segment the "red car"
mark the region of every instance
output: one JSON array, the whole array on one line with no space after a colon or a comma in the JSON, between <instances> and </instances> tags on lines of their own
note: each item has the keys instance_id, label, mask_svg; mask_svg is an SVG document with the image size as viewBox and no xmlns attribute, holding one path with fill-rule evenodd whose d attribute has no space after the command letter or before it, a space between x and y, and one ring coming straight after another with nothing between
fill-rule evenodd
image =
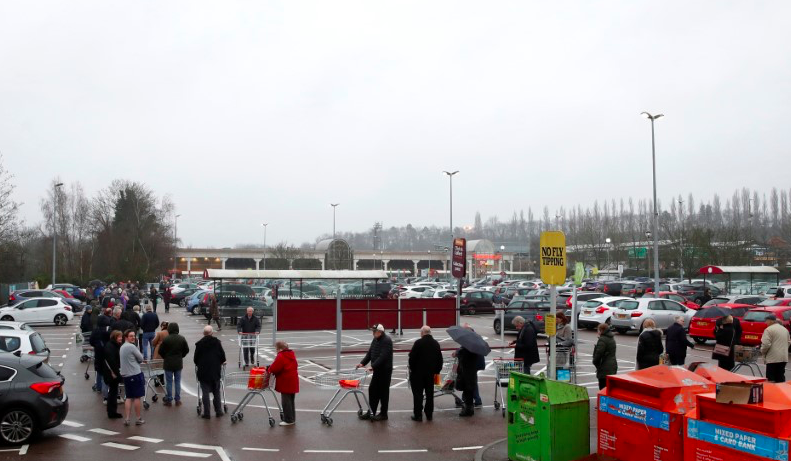
<instances>
[{"instance_id":1,"label":"red car","mask_svg":"<svg viewBox=\"0 0 791 461\"><path fill-rule=\"evenodd\" d=\"M787 329L791 330L791 306L775 306L755 308L747 312L741 321L742 329L742 335L741 340L743 345L760 345L763 332L768 325L765 323L767 315L774 314L777 318Z\"/></svg>"},{"instance_id":2,"label":"red car","mask_svg":"<svg viewBox=\"0 0 791 461\"><path fill-rule=\"evenodd\" d=\"M676 293L670 292L664 292L660 291L659 298L672 300L677 302L685 306L690 309L694 310L698 310L700 307L696 302L690 301L684 297ZM643 295L643 298L655 298L654 294L649 292Z\"/></svg>"},{"instance_id":3,"label":"red car","mask_svg":"<svg viewBox=\"0 0 791 461\"><path fill-rule=\"evenodd\" d=\"M75 298L70 293L64 290L57 289L55 290L51 290L62 295L66 298ZM791 301L791 298L790 299Z\"/></svg>"},{"instance_id":4,"label":"red car","mask_svg":"<svg viewBox=\"0 0 791 461\"><path fill-rule=\"evenodd\" d=\"M768 299L761 302L757 304L758 307L762 307L785 306L791 306L791 298L782 298L780 299Z\"/></svg>"},{"instance_id":5,"label":"red car","mask_svg":"<svg viewBox=\"0 0 791 461\"><path fill-rule=\"evenodd\" d=\"M702 344L709 340L715 339L714 331L717 320L729 314L740 320L748 310L756 306L741 304L721 304L715 306L705 307L698 310L694 315L690 322L689 329L689 335L695 342Z\"/></svg>"}]
</instances>

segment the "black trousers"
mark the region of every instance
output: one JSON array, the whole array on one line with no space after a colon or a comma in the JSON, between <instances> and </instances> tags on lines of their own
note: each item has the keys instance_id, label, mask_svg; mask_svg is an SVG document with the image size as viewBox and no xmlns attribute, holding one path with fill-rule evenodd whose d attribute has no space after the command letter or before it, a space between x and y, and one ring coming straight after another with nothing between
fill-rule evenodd
<instances>
[{"instance_id":1,"label":"black trousers","mask_svg":"<svg viewBox=\"0 0 791 461\"><path fill-rule=\"evenodd\" d=\"M372 413L376 414L378 408L381 402L381 415L387 415L389 403L389 393L392 373L392 369L390 370L374 371L369 387L369 399Z\"/></svg>"},{"instance_id":2,"label":"black trousers","mask_svg":"<svg viewBox=\"0 0 791 461\"><path fill-rule=\"evenodd\" d=\"M157 298L153 298L151 302L152 302L153 310L154 313L156 313L157 307Z\"/></svg>"},{"instance_id":3,"label":"black trousers","mask_svg":"<svg viewBox=\"0 0 791 461\"><path fill-rule=\"evenodd\" d=\"M213 404L216 414L222 414L222 406L220 388L220 381L200 381L201 391L201 395L203 407L203 415L210 415L210 394L213 394Z\"/></svg>"},{"instance_id":4,"label":"black trousers","mask_svg":"<svg viewBox=\"0 0 791 461\"><path fill-rule=\"evenodd\" d=\"M221 323L219 318L217 318L215 319L210 316L208 320L208 325L212 325L211 324L213 320L216 322L218 330L221 330Z\"/></svg>"},{"instance_id":5,"label":"black trousers","mask_svg":"<svg viewBox=\"0 0 791 461\"><path fill-rule=\"evenodd\" d=\"M685 356L676 355L672 354L669 354L670 364L674 366L684 366L685 364Z\"/></svg>"},{"instance_id":6,"label":"black trousers","mask_svg":"<svg viewBox=\"0 0 791 461\"><path fill-rule=\"evenodd\" d=\"M119 388L119 384L118 380L112 380L106 383L108 385L107 406L107 412L108 416L114 415L118 414L117 407L118 392Z\"/></svg>"},{"instance_id":7,"label":"black trousers","mask_svg":"<svg viewBox=\"0 0 791 461\"><path fill-rule=\"evenodd\" d=\"M766 364L766 377L769 382L777 383L781 383L785 382L785 372L786 362L780 362L778 363L772 363Z\"/></svg>"},{"instance_id":8,"label":"black trousers","mask_svg":"<svg viewBox=\"0 0 791 461\"><path fill-rule=\"evenodd\" d=\"M283 412L283 421L289 423L295 423L295 394L291 393L281 393L281 400Z\"/></svg>"},{"instance_id":9,"label":"black trousers","mask_svg":"<svg viewBox=\"0 0 791 461\"><path fill-rule=\"evenodd\" d=\"M606 386L606 381L607 381L606 377L602 378L599 378L598 380L599 390L601 390L605 388Z\"/></svg>"},{"instance_id":10,"label":"black trousers","mask_svg":"<svg viewBox=\"0 0 791 461\"><path fill-rule=\"evenodd\" d=\"M256 361L256 352L257 352L255 347L244 347L243 349L244 359L245 365L255 365Z\"/></svg>"},{"instance_id":11,"label":"black trousers","mask_svg":"<svg viewBox=\"0 0 791 461\"><path fill-rule=\"evenodd\" d=\"M412 375L410 378L410 384L413 397L413 410L415 418L421 418L424 410L427 417L432 417L434 408L434 375ZM425 406L424 403L424 394L425 396Z\"/></svg>"}]
</instances>

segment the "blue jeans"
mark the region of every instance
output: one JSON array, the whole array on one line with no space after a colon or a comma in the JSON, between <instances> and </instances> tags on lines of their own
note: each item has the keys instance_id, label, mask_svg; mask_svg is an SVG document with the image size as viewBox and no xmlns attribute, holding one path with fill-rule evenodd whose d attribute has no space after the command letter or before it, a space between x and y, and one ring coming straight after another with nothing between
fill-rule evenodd
<instances>
[{"instance_id":1,"label":"blue jeans","mask_svg":"<svg viewBox=\"0 0 791 461\"><path fill-rule=\"evenodd\" d=\"M154 348L153 347L152 342L157 332L144 332L142 339L142 344L144 360L148 360L149 358L153 358L153 352ZM150 349L150 354L148 353Z\"/></svg>"},{"instance_id":2,"label":"blue jeans","mask_svg":"<svg viewBox=\"0 0 791 461\"><path fill-rule=\"evenodd\" d=\"M175 391L175 401L180 401L181 374L182 370L172 371L165 370L165 375L166 385L165 389L166 393L164 400L166 402L171 402L174 398L173 390ZM174 386L174 377L175 379L175 389L173 389Z\"/></svg>"}]
</instances>

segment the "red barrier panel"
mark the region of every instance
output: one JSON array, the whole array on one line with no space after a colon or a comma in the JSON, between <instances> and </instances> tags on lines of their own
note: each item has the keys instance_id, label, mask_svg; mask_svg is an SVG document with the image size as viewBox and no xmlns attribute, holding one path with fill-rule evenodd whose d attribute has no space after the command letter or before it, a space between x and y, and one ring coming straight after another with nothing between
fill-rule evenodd
<instances>
[{"instance_id":1,"label":"red barrier panel","mask_svg":"<svg viewBox=\"0 0 791 461\"><path fill-rule=\"evenodd\" d=\"M329 330L336 330L336 299L289 299L278 301L278 331ZM389 330L398 327L398 299L343 299L341 305L344 330L361 330L366 329L377 323L381 323ZM455 299L418 299L401 299L401 326L405 329L419 329L423 324L423 309L426 310L427 323L432 327L441 328L455 325Z\"/></svg>"}]
</instances>

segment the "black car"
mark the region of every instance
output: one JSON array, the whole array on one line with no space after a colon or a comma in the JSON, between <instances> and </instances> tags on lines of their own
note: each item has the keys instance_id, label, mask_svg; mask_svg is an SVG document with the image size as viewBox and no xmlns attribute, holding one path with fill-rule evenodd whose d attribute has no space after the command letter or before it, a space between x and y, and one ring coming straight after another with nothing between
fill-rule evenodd
<instances>
[{"instance_id":1,"label":"black car","mask_svg":"<svg viewBox=\"0 0 791 461\"><path fill-rule=\"evenodd\" d=\"M44 356L9 354L0 354L0 439L7 444L25 444L43 430L52 428L61 424L68 414L68 399L63 389L64 379L44 362Z\"/></svg>"},{"instance_id":2,"label":"black car","mask_svg":"<svg viewBox=\"0 0 791 461\"><path fill-rule=\"evenodd\" d=\"M55 284L52 288L53 290L56 289L65 291L75 298L83 302L87 302L87 296L85 291L78 287L74 285L70 284Z\"/></svg>"},{"instance_id":3,"label":"black car","mask_svg":"<svg viewBox=\"0 0 791 461\"><path fill-rule=\"evenodd\" d=\"M462 315L472 315L485 311L494 312L494 293L487 291L479 290L481 291L473 291L463 292L460 301L460 310Z\"/></svg>"},{"instance_id":4,"label":"black car","mask_svg":"<svg viewBox=\"0 0 791 461\"><path fill-rule=\"evenodd\" d=\"M599 288L601 292L609 296L621 296L623 286L623 282L605 282Z\"/></svg>"},{"instance_id":5,"label":"black car","mask_svg":"<svg viewBox=\"0 0 791 461\"><path fill-rule=\"evenodd\" d=\"M188 288L176 294L173 294L171 298L171 303L175 303L182 307L186 307L186 300L198 291L200 291L203 289L195 288Z\"/></svg>"},{"instance_id":6,"label":"black car","mask_svg":"<svg viewBox=\"0 0 791 461\"><path fill-rule=\"evenodd\" d=\"M677 291L678 294L701 305L703 304L704 288L703 284L684 284L679 287ZM704 287L708 288L711 297L715 297L721 294L721 290L711 284Z\"/></svg>"},{"instance_id":7,"label":"black car","mask_svg":"<svg viewBox=\"0 0 791 461\"><path fill-rule=\"evenodd\" d=\"M550 311L550 303L545 301L513 301L503 315L505 327L504 331L516 331L516 327L513 324L513 319L518 316L522 317L527 321L532 321L536 328L538 333L544 333L545 329L545 317ZM500 334L501 320L498 314L493 321L493 327L496 334Z\"/></svg>"}]
</instances>

